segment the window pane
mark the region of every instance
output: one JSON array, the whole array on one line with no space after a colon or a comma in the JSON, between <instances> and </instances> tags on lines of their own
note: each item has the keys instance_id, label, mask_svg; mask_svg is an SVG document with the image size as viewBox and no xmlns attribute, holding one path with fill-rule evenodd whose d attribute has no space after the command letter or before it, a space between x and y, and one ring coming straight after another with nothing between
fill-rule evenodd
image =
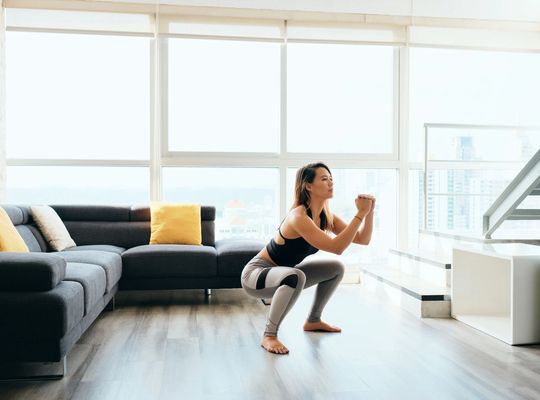
<instances>
[{"instance_id":1,"label":"window pane","mask_svg":"<svg viewBox=\"0 0 540 400\"><path fill-rule=\"evenodd\" d=\"M376 170L372 169L332 169L334 185L334 196L330 203L330 211L337 215L348 224L356 212L354 200L358 194L365 193L374 195L377 199L374 221L374 230L371 243L367 246L353 244L343 253L344 261L352 269L360 263L374 263L387 258L388 248L396 246L397 234L397 171L385 169ZM295 175L297 169L290 167L287 171L287 203L288 209L292 204Z\"/></svg>"},{"instance_id":2,"label":"window pane","mask_svg":"<svg viewBox=\"0 0 540 400\"><path fill-rule=\"evenodd\" d=\"M6 32L6 63L7 155L11 158L123 159L149 159L149 80L149 39L136 37L16 32Z\"/></svg>"},{"instance_id":3,"label":"window pane","mask_svg":"<svg viewBox=\"0 0 540 400\"><path fill-rule=\"evenodd\" d=\"M168 113L169 151L277 152L279 148L280 124L280 44L255 42L207 40L169 39L169 64Z\"/></svg>"},{"instance_id":4,"label":"window pane","mask_svg":"<svg viewBox=\"0 0 540 400\"><path fill-rule=\"evenodd\" d=\"M483 215L507 186L517 173L519 169L513 170L486 170L453 169L449 170L433 170L429 172L427 183L428 192L427 203L427 228L431 230L447 231L482 234Z\"/></svg>"},{"instance_id":5,"label":"window pane","mask_svg":"<svg viewBox=\"0 0 540 400\"><path fill-rule=\"evenodd\" d=\"M530 159L540 148L540 127L537 131L514 129L496 129L450 128L429 127L429 149L428 156L430 160L475 161L513 162L522 163Z\"/></svg>"},{"instance_id":6,"label":"window pane","mask_svg":"<svg viewBox=\"0 0 540 400\"><path fill-rule=\"evenodd\" d=\"M24 204L142 204L149 202L149 170L145 167L99 167L29 166L10 166L7 172L7 199L9 203Z\"/></svg>"},{"instance_id":7,"label":"window pane","mask_svg":"<svg viewBox=\"0 0 540 400\"><path fill-rule=\"evenodd\" d=\"M310 44L288 43L287 48L287 115L288 151L295 152L350 153L392 153L393 122L393 48L382 46L341 45L333 44Z\"/></svg>"},{"instance_id":8,"label":"window pane","mask_svg":"<svg viewBox=\"0 0 540 400\"><path fill-rule=\"evenodd\" d=\"M424 123L441 123L524 126L540 126L540 114L537 106L540 101L540 54L529 54L445 49L410 48L410 119L411 161L423 161Z\"/></svg>"},{"instance_id":9,"label":"window pane","mask_svg":"<svg viewBox=\"0 0 540 400\"><path fill-rule=\"evenodd\" d=\"M279 213L279 176L277 168L192 168L166 167L162 169L163 181L163 201L192 202L216 207L216 239L233 238L251 238L268 240L277 228Z\"/></svg>"}]
</instances>

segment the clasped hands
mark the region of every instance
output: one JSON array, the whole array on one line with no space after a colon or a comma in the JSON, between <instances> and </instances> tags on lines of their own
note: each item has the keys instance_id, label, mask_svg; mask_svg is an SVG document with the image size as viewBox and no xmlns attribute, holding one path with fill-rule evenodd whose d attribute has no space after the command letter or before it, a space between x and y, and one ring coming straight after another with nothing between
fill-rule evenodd
<instances>
[{"instance_id":1,"label":"clasped hands","mask_svg":"<svg viewBox=\"0 0 540 400\"><path fill-rule=\"evenodd\" d=\"M373 214L375 207L376 199L374 196L367 194L359 194L355 199L355 203L357 210L357 214L362 218L366 217L369 214Z\"/></svg>"}]
</instances>

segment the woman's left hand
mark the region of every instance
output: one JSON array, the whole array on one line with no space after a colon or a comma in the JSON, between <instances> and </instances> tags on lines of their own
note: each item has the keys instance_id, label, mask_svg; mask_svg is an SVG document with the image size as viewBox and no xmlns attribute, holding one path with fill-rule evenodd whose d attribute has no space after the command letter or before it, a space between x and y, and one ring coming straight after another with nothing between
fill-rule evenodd
<instances>
[{"instance_id":1,"label":"woman's left hand","mask_svg":"<svg viewBox=\"0 0 540 400\"><path fill-rule=\"evenodd\" d=\"M374 213L376 202L376 198L373 196L369 194L361 194L357 196L361 198L366 198L371 200L371 208L369 212L368 211L368 215Z\"/></svg>"}]
</instances>

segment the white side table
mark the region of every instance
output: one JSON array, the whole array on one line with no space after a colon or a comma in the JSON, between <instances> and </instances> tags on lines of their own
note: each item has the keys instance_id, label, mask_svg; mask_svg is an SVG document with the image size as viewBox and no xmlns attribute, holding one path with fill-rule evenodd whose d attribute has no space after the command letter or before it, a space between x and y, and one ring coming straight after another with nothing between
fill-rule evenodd
<instances>
[{"instance_id":1,"label":"white side table","mask_svg":"<svg viewBox=\"0 0 540 400\"><path fill-rule=\"evenodd\" d=\"M456 319L512 345L536 343L540 343L540 246L514 243L503 243L499 244L459 244L454 246L453 252L451 288L451 316Z\"/></svg>"}]
</instances>

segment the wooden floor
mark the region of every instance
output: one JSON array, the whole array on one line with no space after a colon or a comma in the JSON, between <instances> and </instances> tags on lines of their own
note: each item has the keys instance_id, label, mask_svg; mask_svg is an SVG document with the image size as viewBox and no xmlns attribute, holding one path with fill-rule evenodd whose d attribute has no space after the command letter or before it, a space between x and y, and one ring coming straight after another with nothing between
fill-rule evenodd
<instances>
[{"instance_id":1,"label":"wooden floor","mask_svg":"<svg viewBox=\"0 0 540 400\"><path fill-rule=\"evenodd\" d=\"M342 334L304 333L301 328L314 294L313 288L305 291L282 325L280 335L283 341L291 350L289 355L272 355L258 347L267 309L260 300L250 298L241 290L215 290L207 301L202 291L121 294L116 310L103 313L68 355L68 375L60 381L0 383L0 399L46 400L51 399L146 399L325 399L540 399L540 346L512 347L452 319L419 319L392 305L376 299L360 285L341 285L326 310L324 319L343 328Z\"/></svg>"}]
</instances>

